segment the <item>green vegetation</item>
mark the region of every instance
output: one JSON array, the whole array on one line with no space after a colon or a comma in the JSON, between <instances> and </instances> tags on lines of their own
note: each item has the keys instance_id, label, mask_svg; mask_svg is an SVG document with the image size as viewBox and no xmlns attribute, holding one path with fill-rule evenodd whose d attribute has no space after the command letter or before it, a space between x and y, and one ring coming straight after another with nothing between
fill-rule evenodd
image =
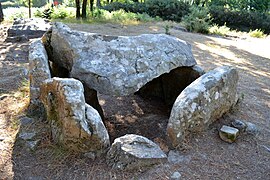
<instances>
[{"instance_id":1,"label":"green vegetation","mask_svg":"<svg viewBox=\"0 0 270 180\"><path fill-rule=\"evenodd\" d=\"M222 26L219 26L215 24L209 28L209 34L214 34L222 36L224 36L228 35L230 31L231 31L229 27L226 26L226 24Z\"/></svg>"},{"instance_id":2,"label":"green vegetation","mask_svg":"<svg viewBox=\"0 0 270 180\"><path fill-rule=\"evenodd\" d=\"M253 31L251 30L250 29L249 36L257 38L262 38L266 37L266 36L262 30L258 29L257 29Z\"/></svg>"},{"instance_id":3,"label":"green vegetation","mask_svg":"<svg viewBox=\"0 0 270 180\"><path fill-rule=\"evenodd\" d=\"M189 31L195 32L215 34L223 36L231 33L231 31L244 31L253 37L265 37L264 33L269 34L270 32L270 0L194 0L136 0L117 0L113 1L107 0L57 0L61 5L53 7L51 5L52 1L44 0L32 0L32 6L41 8L32 8L32 14L37 17L47 18L52 20L59 19L70 22L100 22L109 21L121 23L133 23L161 20L159 19L172 21L183 24ZM27 6L28 0L2 0L2 6L5 7ZM27 17L28 11L19 9L13 9L11 13L5 13L11 19L17 17ZM169 33L169 28L165 27L165 32Z\"/></svg>"},{"instance_id":4,"label":"green vegetation","mask_svg":"<svg viewBox=\"0 0 270 180\"><path fill-rule=\"evenodd\" d=\"M192 6L190 10L190 13L182 18L182 22L183 24L189 31L203 33L208 33L209 28L211 23L211 17L208 10L205 8L200 7Z\"/></svg>"}]
</instances>

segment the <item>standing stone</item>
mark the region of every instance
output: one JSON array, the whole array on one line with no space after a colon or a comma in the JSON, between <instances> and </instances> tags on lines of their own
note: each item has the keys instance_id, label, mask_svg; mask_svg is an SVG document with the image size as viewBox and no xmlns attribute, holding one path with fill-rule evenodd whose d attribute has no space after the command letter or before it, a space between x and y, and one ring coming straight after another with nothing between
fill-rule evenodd
<instances>
[{"instance_id":1,"label":"standing stone","mask_svg":"<svg viewBox=\"0 0 270 180\"><path fill-rule=\"evenodd\" d=\"M145 137L133 134L130 134L123 136L116 139L115 140L107 154L107 162L114 168L118 169L131 171L132 170L141 170L148 167L164 162L166 162L166 158L167 158L166 154L162 151L158 145L146 138Z\"/></svg>"},{"instance_id":2,"label":"standing stone","mask_svg":"<svg viewBox=\"0 0 270 180\"><path fill-rule=\"evenodd\" d=\"M55 142L63 145L66 147L76 151L85 152L90 152L103 153L108 148L109 144L109 137L100 117L97 112L93 110L93 108L85 104L84 94L83 93L83 86L81 82L77 80L68 78L64 79L60 78L53 78L45 81L45 82L41 87L41 99L46 109L47 114L47 118L50 124L52 133L52 137Z\"/></svg>"},{"instance_id":3,"label":"standing stone","mask_svg":"<svg viewBox=\"0 0 270 180\"><path fill-rule=\"evenodd\" d=\"M94 89L100 93L110 95L116 95L123 96L132 94L136 92L148 82L161 75L179 67L193 67L196 63L189 44L175 37L162 34L147 34L136 36L109 36L72 30L67 26L61 23L55 23L52 29L51 42L51 46L53 50L54 62L70 71L70 76L80 80L86 84L90 89Z\"/></svg>"},{"instance_id":4,"label":"standing stone","mask_svg":"<svg viewBox=\"0 0 270 180\"><path fill-rule=\"evenodd\" d=\"M215 69L205 74L196 80L187 87L181 93L177 98L173 106L169 120L167 128L167 133L174 147L178 146L183 141L185 137L188 132L192 132L204 130L210 124L227 112L235 105L237 98L236 87L237 89L238 74L235 68L226 66L224 66Z\"/></svg>"},{"instance_id":5,"label":"standing stone","mask_svg":"<svg viewBox=\"0 0 270 180\"><path fill-rule=\"evenodd\" d=\"M39 101L40 93L40 87L43 82L47 79L51 78L51 76L48 63L48 57L45 49L41 41L42 40L36 40L30 44L29 51L29 69L30 89L30 102L32 106L37 106L37 108L40 104L40 99Z\"/></svg>"}]
</instances>

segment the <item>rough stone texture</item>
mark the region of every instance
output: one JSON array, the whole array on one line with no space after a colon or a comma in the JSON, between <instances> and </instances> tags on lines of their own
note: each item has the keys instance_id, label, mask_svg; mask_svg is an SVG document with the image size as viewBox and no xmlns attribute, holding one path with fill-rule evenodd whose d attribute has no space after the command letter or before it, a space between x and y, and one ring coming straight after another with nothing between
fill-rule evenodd
<instances>
[{"instance_id":1,"label":"rough stone texture","mask_svg":"<svg viewBox=\"0 0 270 180\"><path fill-rule=\"evenodd\" d=\"M173 146L175 147L181 144L185 137L188 132L200 131L205 129L210 124L227 112L235 105L237 99L237 95L236 91L238 79L238 74L235 68L226 66L223 66L210 71L199 78L192 83L185 89L181 93L177 98L173 106L169 120L167 128L167 133L170 139Z\"/></svg>"},{"instance_id":2,"label":"rough stone texture","mask_svg":"<svg viewBox=\"0 0 270 180\"><path fill-rule=\"evenodd\" d=\"M15 19L12 26L7 30L8 36L7 41L16 40L16 41L27 40L31 38L34 38L41 37L51 26L50 22L40 18L32 18L30 19Z\"/></svg>"},{"instance_id":3,"label":"rough stone texture","mask_svg":"<svg viewBox=\"0 0 270 180\"><path fill-rule=\"evenodd\" d=\"M237 128L240 132L244 132L246 130L247 126L247 125L244 121L236 119L237 120L235 120L231 123L233 127Z\"/></svg>"},{"instance_id":4,"label":"rough stone texture","mask_svg":"<svg viewBox=\"0 0 270 180\"><path fill-rule=\"evenodd\" d=\"M36 132L22 132L19 134L19 138L23 139L24 140L31 140L36 136Z\"/></svg>"},{"instance_id":5,"label":"rough stone texture","mask_svg":"<svg viewBox=\"0 0 270 180\"><path fill-rule=\"evenodd\" d=\"M79 79L86 84L89 88L94 89L103 94L116 95L127 95L132 94L139 90L143 85L157 77L174 69L180 67L190 67L195 65L196 63L191 51L191 47L186 42L171 36L160 34L146 34L138 36L132 36L128 37L120 36L109 36L83 32L73 31L68 27L61 23L55 23L52 29L51 44L53 51L54 62L70 71L70 76Z\"/></svg>"},{"instance_id":6,"label":"rough stone texture","mask_svg":"<svg viewBox=\"0 0 270 180\"><path fill-rule=\"evenodd\" d=\"M30 101L32 105L36 105L39 106L40 102L39 98L40 96L40 88L41 84L47 79L52 77L51 76L48 63L48 57L45 49L41 41L42 40L37 40L33 42L32 42L29 48L29 69L30 89Z\"/></svg>"},{"instance_id":7,"label":"rough stone texture","mask_svg":"<svg viewBox=\"0 0 270 180\"><path fill-rule=\"evenodd\" d=\"M107 149L109 145L109 137L105 128L98 113L92 108L88 105L85 102L83 91L83 86L81 82L77 80L68 78L64 79L60 78L53 78L47 80L42 84L41 89L41 99L46 109L47 113L47 118L50 124L52 132L52 136L55 142L63 145L75 151L103 153Z\"/></svg>"},{"instance_id":8,"label":"rough stone texture","mask_svg":"<svg viewBox=\"0 0 270 180\"><path fill-rule=\"evenodd\" d=\"M255 124L248 122L246 122L247 128L246 129L246 133L253 135L257 135L259 132L259 130Z\"/></svg>"},{"instance_id":9,"label":"rough stone texture","mask_svg":"<svg viewBox=\"0 0 270 180\"><path fill-rule=\"evenodd\" d=\"M168 73L163 74L157 78L149 82L144 86L136 93L140 94L143 97L157 97L163 100L168 106L172 106L179 94L191 83L203 74L203 73L202 69L198 66L193 66L195 67L180 67L173 70Z\"/></svg>"},{"instance_id":10,"label":"rough stone texture","mask_svg":"<svg viewBox=\"0 0 270 180\"><path fill-rule=\"evenodd\" d=\"M160 148L160 147L148 139L142 136L132 134L128 134L128 135L123 136L116 139L115 140L107 154L107 162L114 168L131 171L129 170L141 170L153 165L161 163L166 161L167 156L166 155Z\"/></svg>"},{"instance_id":11,"label":"rough stone texture","mask_svg":"<svg viewBox=\"0 0 270 180\"><path fill-rule=\"evenodd\" d=\"M105 149L110 146L110 142L108 133L106 127L105 127L99 114L98 111L91 106L87 104L86 105L86 121L88 124L92 133L91 140L93 142L89 142L89 147L92 143L93 145L91 146L95 146L98 148L96 149L101 149L105 148ZM99 154L96 155L99 156ZM94 141L94 145L93 143Z\"/></svg>"},{"instance_id":12,"label":"rough stone texture","mask_svg":"<svg viewBox=\"0 0 270 180\"><path fill-rule=\"evenodd\" d=\"M239 134L239 130L235 128L224 125L223 125L219 132L219 135L222 140L226 142L232 143L235 142L235 141Z\"/></svg>"},{"instance_id":13,"label":"rough stone texture","mask_svg":"<svg viewBox=\"0 0 270 180\"><path fill-rule=\"evenodd\" d=\"M170 180L180 180L181 178L181 174L180 173L176 171L177 172L174 172L170 178Z\"/></svg>"}]
</instances>

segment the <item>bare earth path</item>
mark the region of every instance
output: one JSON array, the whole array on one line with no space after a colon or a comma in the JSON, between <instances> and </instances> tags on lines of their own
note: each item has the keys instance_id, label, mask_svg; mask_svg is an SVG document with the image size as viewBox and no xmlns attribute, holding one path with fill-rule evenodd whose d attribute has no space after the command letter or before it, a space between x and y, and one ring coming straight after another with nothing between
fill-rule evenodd
<instances>
[{"instance_id":1,"label":"bare earth path","mask_svg":"<svg viewBox=\"0 0 270 180\"><path fill-rule=\"evenodd\" d=\"M178 158L179 163L171 164L164 164L145 172L123 173L112 170L105 165L104 158L93 161L72 153L66 152L50 144L46 144L46 137L42 142L39 148L35 152L30 152L20 146L15 139L17 131L12 122L21 114L20 110L27 102L27 96L21 94L23 90L19 88L25 76L25 67L27 63L27 43L7 43L3 41L5 37L1 37L0 46L1 55L0 62L0 179L106 179L168 179L174 171L179 171L184 179L270 179L270 73L270 39L255 39L223 38L183 32L171 28L171 34L192 44L194 55L199 65L208 70L223 65L231 65L238 68L239 76L238 92L242 100L237 108L230 114L224 116L210 127L206 132L190 136ZM114 24L105 24L85 25L69 24L72 28L85 31L114 35L135 35L145 33L164 33L163 23L149 23L133 26L126 26ZM223 124L229 124L234 119L242 119L256 124L259 129L258 136L242 135L234 144L227 144L219 139L217 130Z\"/></svg>"}]
</instances>

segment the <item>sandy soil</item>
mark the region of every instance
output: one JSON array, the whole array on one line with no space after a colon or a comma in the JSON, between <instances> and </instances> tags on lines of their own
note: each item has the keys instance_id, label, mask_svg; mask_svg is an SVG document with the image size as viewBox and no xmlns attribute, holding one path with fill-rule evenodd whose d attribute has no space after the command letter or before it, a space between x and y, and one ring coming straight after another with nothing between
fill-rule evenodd
<instances>
[{"instance_id":1,"label":"sandy soil","mask_svg":"<svg viewBox=\"0 0 270 180\"><path fill-rule=\"evenodd\" d=\"M20 144L15 138L17 133L23 127L12 125L14 121L24 115L21 110L27 102L28 96L20 94L24 91L20 88L26 73L25 68L27 64L27 51L28 43L9 43L3 42L5 36L1 36L0 49L1 53L0 66L0 106L0 138L0 147L1 151L0 162L0 179L121 179L169 179L173 172L177 171L181 173L183 179L270 179L270 115L269 111L270 105L270 39L260 39L224 38L184 32L174 29L170 29L171 35L183 39L192 45L194 55L198 63L207 71L220 65L231 65L237 67L239 74L238 92L242 100L235 110L221 118L205 132L197 134L192 134L188 137L184 147L180 152L181 156L179 162L174 164L166 163L144 172L125 173L112 170L105 164L104 159L91 160L74 153L63 150L51 143L49 135L42 131L42 142L36 151L29 151ZM149 126L146 126L139 132L163 127L164 121L166 121L166 112L163 118L159 119L150 111L153 107L146 105L140 99L132 97L128 100L133 108L132 111L122 109L121 100L116 101L102 97L109 102L110 106L103 106L107 119L113 119L107 122L108 129L114 130L117 124L120 128L119 134L136 132L133 124L141 124L141 118L134 118L135 114L139 117L142 110L148 113L147 121ZM85 31L114 35L135 35L145 33L164 33L163 23L149 23L132 26L127 26L115 24L99 24L85 25L69 24L72 28ZM233 119L241 119L256 124L260 132L257 136L241 135L235 143L229 144L220 140L218 136L218 129L224 124L229 125ZM147 136L162 146L163 150L168 151L164 139L155 133L146 133ZM47 126L39 119L34 123L37 131ZM116 107L122 110L118 113L111 107ZM158 111L163 109L161 104ZM130 123L125 127L125 122Z\"/></svg>"}]
</instances>

